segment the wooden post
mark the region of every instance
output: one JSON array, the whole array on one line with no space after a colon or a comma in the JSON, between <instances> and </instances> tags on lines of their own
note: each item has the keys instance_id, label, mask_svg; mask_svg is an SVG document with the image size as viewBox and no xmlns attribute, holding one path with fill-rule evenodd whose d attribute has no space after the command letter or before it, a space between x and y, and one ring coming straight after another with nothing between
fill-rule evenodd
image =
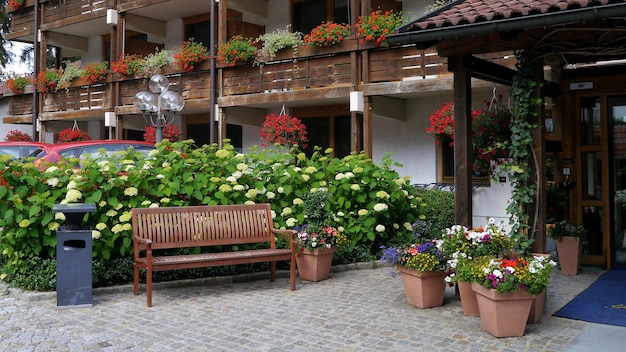
<instances>
[{"instance_id":1,"label":"wooden post","mask_svg":"<svg viewBox=\"0 0 626 352\"><path fill-rule=\"evenodd\" d=\"M546 249L547 192L546 171L545 143L544 122L543 124L544 110L544 104L534 105L532 111L535 115L535 119L533 122L536 126L532 132L532 151L534 156L533 161L530 166L532 172L535 176L533 178L538 186L537 189L536 202L529 205L529 220L531 225L535 224L529 230L529 237L535 240L532 245L532 251L536 253L545 253ZM533 67L534 82L543 82L543 66L536 63ZM540 98L544 99L542 85L537 85L533 92L533 99Z\"/></svg>"},{"instance_id":2,"label":"wooden post","mask_svg":"<svg viewBox=\"0 0 626 352\"><path fill-rule=\"evenodd\" d=\"M470 55L456 56L448 57L449 70L453 72L454 82L454 119L455 123L454 130L454 155L455 175L454 179L455 191L455 223L467 226L472 226L472 171L471 166L473 162L472 147L471 99L471 72L469 68Z\"/></svg>"}]
</instances>

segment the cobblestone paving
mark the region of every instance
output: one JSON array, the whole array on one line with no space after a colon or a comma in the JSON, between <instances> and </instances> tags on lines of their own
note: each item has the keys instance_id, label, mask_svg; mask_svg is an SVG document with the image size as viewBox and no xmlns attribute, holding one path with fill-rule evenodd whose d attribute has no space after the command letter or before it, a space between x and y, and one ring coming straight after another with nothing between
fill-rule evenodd
<instances>
[{"instance_id":1,"label":"cobblestone paving","mask_svg":"<svg viewBox=\"0 0 626 352\"><path fill-rule=\"evenodd\" d=\"M430 309L415 308L407 304L401 279L388 276L390 268L364 264L358 266L334 268L329 279L318 283L298 282L298 290L290 292L288 279L284 274L272 284L265 276L195 280L177 284L155 284L152 308L146 308L145 291L136 297L132 293L132 286L93 289L93 307L56 308L56 292L35 294L0 285L0 351L326 351L567 351L567 346L588 323L551 316L561 307L592 283L603 271L585 267L578 276L565 276L556 270L548 290L547 303L543 318L538 324L527 326L523 337L495 338L481 329L480 317L465 317L453 288L447 288L444 306Z\"/></svg>"}]
</instances>

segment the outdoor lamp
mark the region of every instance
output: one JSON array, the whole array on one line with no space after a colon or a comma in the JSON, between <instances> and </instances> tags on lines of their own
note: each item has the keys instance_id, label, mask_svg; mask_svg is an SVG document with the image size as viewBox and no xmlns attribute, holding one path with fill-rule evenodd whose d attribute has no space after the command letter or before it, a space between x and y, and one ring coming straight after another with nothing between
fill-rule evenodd
<instances>
[{"instance_id":1,"label":"outdoor lamp","mask_svg":"<svg viewBox=\"0 0 626 352\"><path fill-rule=\"evenodd\" d=\"M145 121L156 128L156 142L161 142L163 138L163 127L172 124L176 113L182 110L185 103L183 98L179 93L168 90L169 86L169 81L164 75L158 74L151 77L148 86L151 92L145 91L141 91L136 94L134 98L134 104L142 113Z\"/></svg>"}]
</instances>

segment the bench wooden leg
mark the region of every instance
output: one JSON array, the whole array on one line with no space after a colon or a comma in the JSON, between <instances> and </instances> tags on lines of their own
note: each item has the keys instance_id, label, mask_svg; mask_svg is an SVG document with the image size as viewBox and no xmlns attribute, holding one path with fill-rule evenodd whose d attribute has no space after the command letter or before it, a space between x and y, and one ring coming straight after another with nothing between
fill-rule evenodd
<instances>
[{"instance_id":1,"label":"bench wooden leg","mask_svg":"<svg viewBox=\"0 0 626 352\"><path fill-rule=\"evenodd\" d=\"M290 263L290 287L291 291L297 290L296 289L296 262L295 257L292 257L292 259Z\"/></svg>"},{"instance_id":2,"label":"bench wooden leg","mask_svg":"<svg viewBox=\"0 0 626 352\"><path fill-rule=\"evenodd\" d=\"M276 261L272 261L274 262L270 262L270 282L274 282L276 277Z\"/></svg>"},{"instance_id":3,"label":"bench wooden leg","mask_svg":"<svg viewBox=\"0 0 626 352\"><path fill-rule=\"evenodd\" d=\"M152 272L151 267L150 267L146 269L146 285L147 305L148 307L152 307Z\"/></svg>"}]
</instances>

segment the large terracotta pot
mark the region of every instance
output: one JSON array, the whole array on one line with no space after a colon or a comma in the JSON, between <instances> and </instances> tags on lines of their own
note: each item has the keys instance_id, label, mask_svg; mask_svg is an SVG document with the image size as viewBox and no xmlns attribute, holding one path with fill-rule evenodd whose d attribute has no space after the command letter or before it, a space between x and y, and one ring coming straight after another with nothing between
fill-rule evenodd
<instances>
[{"instance_id":1,"label":"large terracotta pot","mask_svg":"<svg viewBox=\"0 0 626 352\"><path fill-rule=\"evenodd\" d=\"M531 308L527 322L531 324L535 324L539 322L543 315L543 311L545 307L546 297L546 288L541 293L534 297L533 304L532 302Z\"/></svg>"},{"instance_id":2,"label":"large terracotta pot","mask_svg":"<svg viewBox=\"0 0 626 352\"><path fill-rule=\"evenodd\" d=\"M579 265L582 254L582 245L579 237L565 236L556 242L557 252L562 273L566 275L577 275L579 270Z\"/></svg>"},{"instance_id":3,"label":"large terracotta pot","mask_svg":"<svg viewBox=\"0 0 626 352\"><path fill-rule=\"evenodd\" d=\"M500 337L523 336L534 297L526 292L506 293L500 293L493 289L488 289L476 283L472 283L472 289L477 293L477 299L480 312L481 321L483 329L496 337Z\"/></svg>"},{"instance_id":4,"label":"large terracotta pot","mask_svg":"<svg viewBox=\"0 0 626 352\"><path fill-rule=\"evenodd\" d=\"M445 280L447 273L442 271L438 272L419 272L414 269L403 267L397 267L400 273L402 278L408 303L419 308L428 308L441 306L443 303L446 285Z\"/></svg>"},{"instance_id":5,"label":"large terracotta pot","mask_svg":"<svg viewBox=\"0 0 626 352\"><path fill-rule=\"evenodd\" d=\"M459 291L463 313L464 315L471 316L480 316L476 295L472 288L472 283L468 282L458 281L457 284Z\"/></svg>"},{"instance_id":6,"label":"large terracotta pot","mask_svg":"<svg viewBox=\"0 0 626 352\"><path fill-rule=\"evenodd\" d=\"M333 256L337 250L336 246L331 248L317 249L311 251L305 250L299 253L296 257L298 273L301 280L316 282L324 280L329 277Z\"/></svg>"}]
</instances>

